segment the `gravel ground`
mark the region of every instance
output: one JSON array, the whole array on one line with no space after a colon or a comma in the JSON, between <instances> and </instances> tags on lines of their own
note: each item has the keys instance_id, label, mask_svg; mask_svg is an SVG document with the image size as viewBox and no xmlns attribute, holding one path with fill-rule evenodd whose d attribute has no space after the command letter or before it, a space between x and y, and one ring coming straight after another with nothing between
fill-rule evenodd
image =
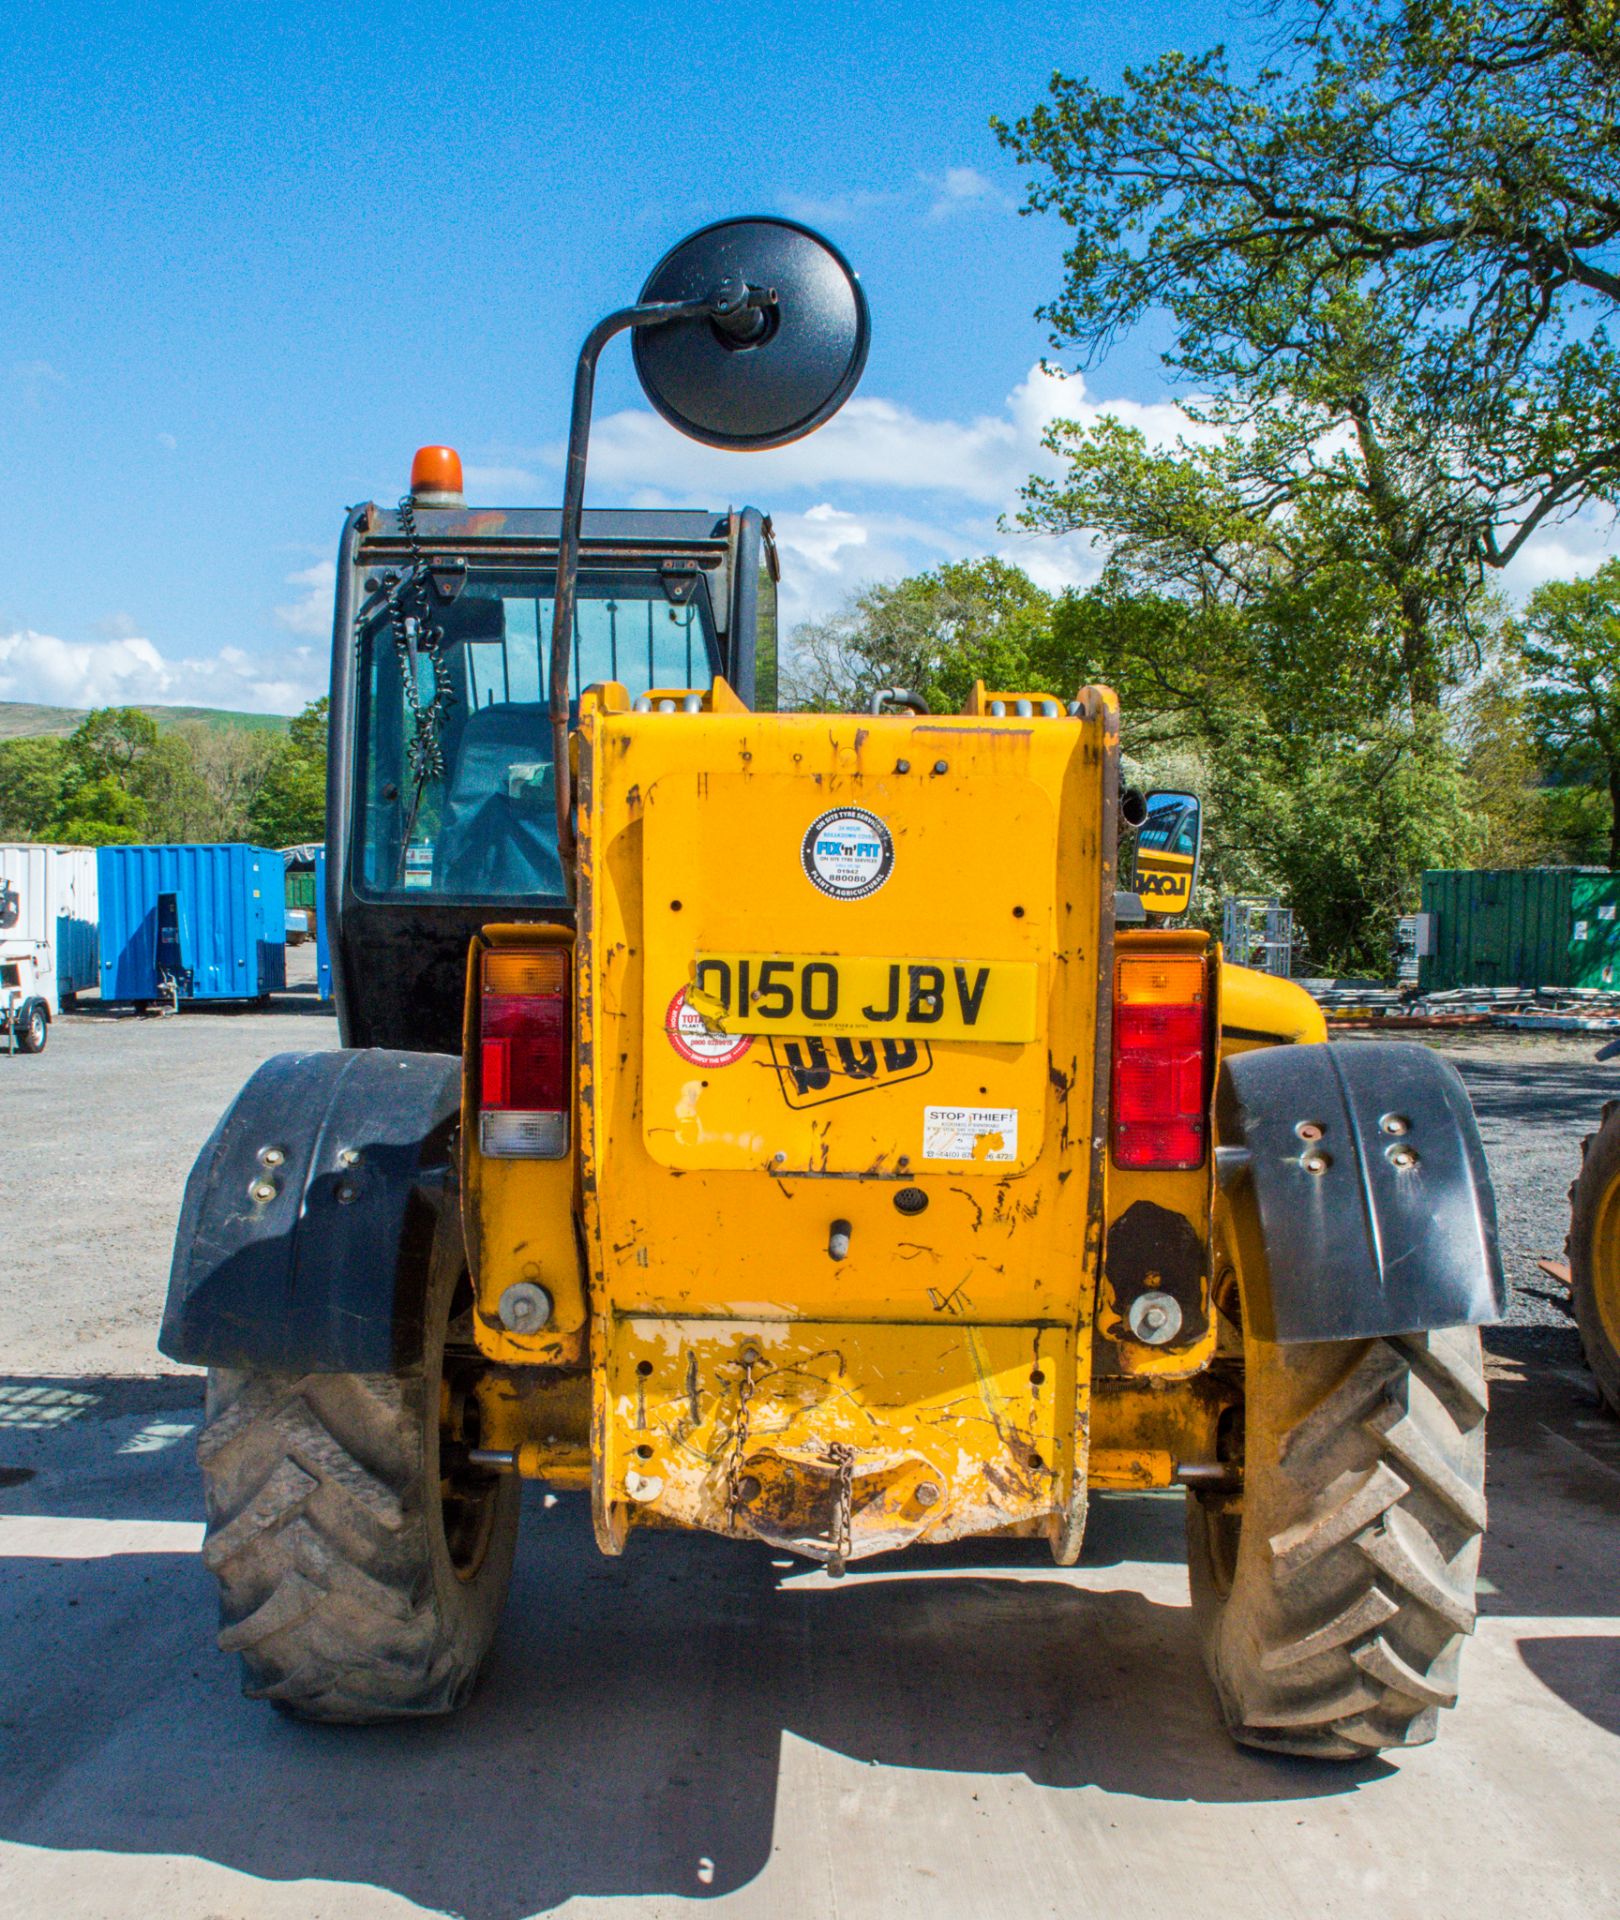
<instances>
[{"instance_id":1,"label":"gravel ground","mask_svg":"<svg viewBox=\"0 0 1620 1920\"><path fill-rule=\"evenodd\" d=\"M1604 1101L1620 1095L1620 1063L1597 1064L1595 1057L1604 1036L1462 1031L1421 1037L1458 1067L1473 1101L1496 1187L1504 1266L1512 1289L1508 1325L1571 1328L1566 1290L1535 1267L1537 1255L1562 1259L1568 1220L1568 1191L1579 1169L1582 1139L1596 1128Z\"/></svg>"},{"instance_id":2,"label":"gravel ground","mask_svg":"<svg viewBox=\"0 0 1620 1920\"><path fill-rule=\"evenodd\" d=\"M41 1057L0 1057L0 1220L7 1225L7 1258L0 1272L0 1347L8 1372L60 1374L145 1374L171 1370L153 1345L166 1287L173 1229L186 1172L221 1112L257 1064L271 1053L336 1045L336 1019L314 998L310 949L294 950L292 990L262 1008L147 1019L93 1008L61 1019ZM1514 1290L1510 1324L1570 1330L1562 1289L1535 1268L1537 1254L1562 1254L1569 1188L1578 1165L1581 1137L1594 1127L1604 1099L1620 1091L1620 1066L1598 1066L1594 1038L1468 1032L1429 1039L1460 1069L1475 1104L1495 1178L1507 1270Z\"/></svg>"},{"instance_id":3,"label":"gravel ground","mask_svg":"<svg viewBox=\"0 0 1620 1920\"><path fill-rule=\"evenodd\" d=\"M176 1370L155 1349L183 1185L197 1152L244 1080L269 1055L337 1045L337 1025L331 1010L314 996L312 945L289 950L289 991L262 1007L144 1017L86 1002L82 1013L62 1015L40 1056L0 1055L0 1215L7 1250L0 1272L0 1363L9 1374L149 1374Z\"/></svg>"}]
</instances>

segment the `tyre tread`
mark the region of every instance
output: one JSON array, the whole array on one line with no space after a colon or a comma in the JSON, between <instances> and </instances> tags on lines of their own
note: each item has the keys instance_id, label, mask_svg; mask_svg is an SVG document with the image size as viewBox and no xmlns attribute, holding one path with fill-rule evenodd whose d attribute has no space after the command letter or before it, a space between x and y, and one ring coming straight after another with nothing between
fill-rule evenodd
<instances>
[{"instance_id":1,"label":"tyre tread","mask_svg":"<svg viewBox=\"0 0 1620 1920\"><path fill-rule=\"evenodd\" d=\"M1485 1388L1478 1330L1464 1329L1346 1343L1338 1376L1306 1398L1278 1437L1270 1519L1279 1522L1240 1569L1229 1597L1214 1604L1205 1647L1232 1733L1245 1744L1327 1759L1361 1759L1381 1748L1414 1745L1433 1737L1439 1708L1455 1704L1460 1647L1475 1622L1475 1572L1485 1517L1483 1462ZM1300 1360L1283 1356L1270 1361L1282 1380ZM1331 1349L1321 1348L1319 1371L1330 1373Z\"/></svg>"}]
</instances>

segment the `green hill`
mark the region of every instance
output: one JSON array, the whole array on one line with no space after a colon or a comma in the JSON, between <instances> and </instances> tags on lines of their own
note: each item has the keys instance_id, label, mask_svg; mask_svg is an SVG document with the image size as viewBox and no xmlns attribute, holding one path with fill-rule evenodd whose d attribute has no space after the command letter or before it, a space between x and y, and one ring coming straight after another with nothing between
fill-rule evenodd
<instances>
[{"instance_id":1,"label":"green hill","mask_svg":"<svg viewBox=\"0 0 1620 1920\"><path fill-rule=\"evenodd\" d=\"M0 702L0 739L29 737L68 736L85 717L88 711L19 702ZM194 721L215 730L241 729L285 732L289 723L286 716L189 706L148 706L138 708L153 718L161 728Z\"/></svg>"}]
</instances>

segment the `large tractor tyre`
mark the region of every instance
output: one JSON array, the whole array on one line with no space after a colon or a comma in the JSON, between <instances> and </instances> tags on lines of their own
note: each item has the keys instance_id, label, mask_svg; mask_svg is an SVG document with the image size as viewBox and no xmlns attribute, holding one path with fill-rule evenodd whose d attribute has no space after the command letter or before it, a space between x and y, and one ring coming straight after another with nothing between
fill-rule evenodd
<instances>
[{"instance_id":1,"label":"large tractor tyre","mask_svg":"<svg viewBox=\"0 0 1620 1920\"><path fill-rule=\"evenodd\" d=\"M1581 1171L1570 1191L1571 1213L1568 1248L1574 1310L1587 1360L1604 1401L1620 1414L1620 1102L1609 1102L1604 1107L1600 1129L1583 1142Z\"/></svg>"},{"instance_id":2,"label":"large tractor tyre","mask_svg":"<svg viewBox=\"0 0 1620 1920\"><path fill-rule=\"evenodd\" d=\"M1189 1494L1189 1557L1193 1604L1206 1659L1230 1732L1242 1744L1321 1759L1362 1760L1384 1748L1421 1745L1434 1737L1439 1708L1456 1703L1460 1650L1476 1619L1475 1583L1483 1529L1485 1388L1479 1332L1473 1327L1360 1341L1282 1346L1244 1339L1242 1408L1230 1418L1226 1448L1241 1491Z\"/></svg>"},{"instance_id":3,"label":"large tractor tyre","mask_svg":"<svg viewBox=\"0 0 1620 1920\"><path fill-rule=\"evenodd\" d=\"M465 1462L468 1446L477 1444L470 1290L458 1246L452 1258L439 1258L427 1292L423 1365L406 1375L209 1371L205 1428L199 1442L209 1520L202 1558L220 1581L222 1650L241 1655L245 1690L307 1720L360 1723L450 1712L466 1703L491 1646L509 1582L519 1518L520 1482Z\"/></svg>"},{"instance_id":4,"label":"large tractor tyre","mask_svg":"<svg viewBox=\"0 0 1620 1920\"><path fill-rule=\"evenodd\" d=\"M44 1001L34 999L24 1003L17 1014L17 1048L23 1054L38 1054L44 1051L47 1043L49 1027L47 1011Z\"/></svg>"}]
</instances>

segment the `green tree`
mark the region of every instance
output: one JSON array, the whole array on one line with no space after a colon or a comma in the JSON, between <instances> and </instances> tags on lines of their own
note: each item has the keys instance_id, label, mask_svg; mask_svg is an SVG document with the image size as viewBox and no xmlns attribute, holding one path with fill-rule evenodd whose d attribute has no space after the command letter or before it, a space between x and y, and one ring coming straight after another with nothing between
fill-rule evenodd
<instances>
[{"instance_id":1,"label":"green tree","mask_svg":"<svg viewBox=\"0 0 1620 1920\"><path fill-rule=\"evenodd\" d=\"M1062 671L1051 645L1052 599L1015 566L995 558L949 563L930 572L864 589L833 617L796 628L783 675L782 706L810 711L863 710L877 688L900 687L922 694L936 711L959 711L976 678L995 688L1043 691L1071 697L1075 689L1054 678Z\"/></svg>"},{"instance_id":2,"label":"green tree","mask_svg":"<svg viewBox=\"0 0 1620 1920\"><path fill-rule=\"evenodd\" d=\"M67 743L59 738L21 738L0 743L0 839L37 840L49 837L58 819L68 767Z\"/></svg>"},{"instance_id":3,"label":"green tree","mask_svg":"<svg viewBox=\"0 0 1620 1920\"><path fill-rule=\"evenodd\" d=\"M253 818L257 797L283 749L284 736L266 729L235 726L217 727L190 721L174 730L185 744L206 797L209 840L240 841L254 837Z\"/></svg>"},{"instance_id":4,"label":"green tree","mask_svg":"<svg viewBox=\"0 0 1620 1920\"><path fill-rule=\"evenodd\" d=\"M1044 310L1057 346L1094 354L1153 312L1168 318L1170 367L1234 424L1291 396L1340 424L1362 468L1358 485L1393 557L1406 548L1423 575L1446 584L1509 561L1539 525L1589 499L1614 500L1620 481L1620 362L1604 328L1620 296L1620 7L1612 0L1331 0L1284 11L1297 24L1287 58L1256 73L1234 73L1220 48L1195 57L1169 54L1113 92L1056 74L1047 101L998 134L1033 175L1028 207L1056 212L1072 229L1062 293Z\"/></svg>"},{"instance_id":5,"label":"green tree","mask_svg":"<svg viewBox=\"0 0 1620 1920\"><path fill-rule=\"evenodd\" d=\"M322 840L325 832L326 784L329 700L324 696L311 703L290 722L287 737L280 742L245 810L254 838L273 847Z\"/></svg>"},{"instance_id":6,"label":"green tree","mask_svg":"<svg viewBox=\"0 0 1620 1920\"><path fill-rule=\"evenodd\" d=\"M1594 767L1609 796L1608 865L1620 868L1620 559L1610 559L1588 579L1546 583L1532 595L1525 609L1523 659L1531 680L1529 711L1535 739L1556 770L1584 762Z\"/></svg>"}]
</instances>

